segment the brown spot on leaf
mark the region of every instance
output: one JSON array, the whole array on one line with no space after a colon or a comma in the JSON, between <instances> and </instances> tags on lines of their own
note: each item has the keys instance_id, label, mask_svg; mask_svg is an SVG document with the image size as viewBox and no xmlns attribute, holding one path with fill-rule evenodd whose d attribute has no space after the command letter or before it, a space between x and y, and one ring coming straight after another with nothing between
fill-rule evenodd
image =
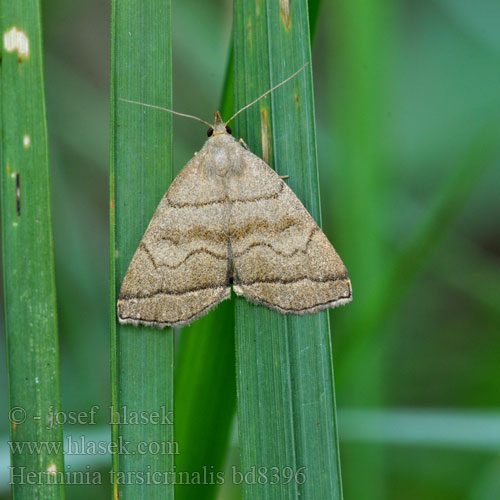
<instances>
[{"instance_id":1,"label":"brown spot on leaf","mask_svg":"<svg viewBox=\"0 0 500 500\"><path fill-rule=\"evenodd\" d=\"M271 135L268 110L263 105L260 110L261 124L261 134L262 154L262 158L268 165L270 162L271 152L272 148L271 141Z\"/></svg>"},{"instance_id":2,"label":"brown spot on leaf","mask_svg":"<svg viewBox=\"0 0 500 500\"><path fill-rule=\"evenodd\" d=\"M110 210L113 214L115 210L115 179L114 175L112 175L110 180L111 184L111 188L110 193L111 191L110 202Z\"/></svg>"},{"instance_id":3,"label":"brown spot on leaf","mask_svg":"<svg viewBox=\"0 0 500 500\"><path fill-rule=\"evenodd\" d=\"M249 50L252 51L253 45L253 28L252 24L251 19L249 19L248 24L248 34Z\"/></svg>"}]
</instances>

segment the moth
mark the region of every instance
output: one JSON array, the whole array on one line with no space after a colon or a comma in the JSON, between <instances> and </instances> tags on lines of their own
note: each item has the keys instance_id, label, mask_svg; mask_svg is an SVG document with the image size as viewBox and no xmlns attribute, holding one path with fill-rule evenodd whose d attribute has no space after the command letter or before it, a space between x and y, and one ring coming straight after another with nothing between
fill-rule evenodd
<instances>
[{"instance_id":1,"label":"moth","mask_svg":"<svg viewBox=\"0 0 500 500\"><path fill-rule=\"evenodd\" d=\"M352 298L351 284L347 270L339 256L313 218L283 179L260 158L247 149L242 141L235 140L228 125L237 115L298 74L304 67L240 110L225 123L217 111L213 125L199 118L172 112L179 115L194 118L208 125L208 138L202 148L186 165L176 177L160 202L131 262L122 284L117 305L119 323L143 324L162 328L168 326L179 327L189 324L231 296L231 289L251 302L285 314L309 314L350 302Z\"/></svg>"}]
</instances>

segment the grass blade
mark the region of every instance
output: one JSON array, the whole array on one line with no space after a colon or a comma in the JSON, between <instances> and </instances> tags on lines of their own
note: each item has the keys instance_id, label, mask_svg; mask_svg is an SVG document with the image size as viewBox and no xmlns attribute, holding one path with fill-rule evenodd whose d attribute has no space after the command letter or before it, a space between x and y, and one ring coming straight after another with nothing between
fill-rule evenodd
<instances>
[{"instance_id":1,"label":"grass blade","mask_svg":"<svg viewBox=\"0 0 500 500\"><path fill-rule=\"evenodd\" d=\"M206 316L198 320L183 331L180 342L176 368L175 393L176 438L180 452L176 459L176 470L180 472L189 472L193 478L197 474L204 478L203 471L216 473L223 468L236 402L236 392L234 376L234 308L231 301L225 301ZM214 481L207 481L200 484L180 484L176 486L176 499L193 499L202 500L215 498L218 484Z\"/></svg>"},{"instance_id":2,"label":"grass blade","mask_svg":"<svg viewBox=\"0 0 500 500\"><path fill-rule=\"evenodd\" d=\"M309 13L308 18L309 16L309 22L311 38L311 41L314 41L317 29L317 26L319 18L319 14L322 4L322 0L310 0L308 3Z\"/></svg>"},{"instance_id":3,"label":"grass blade","mask_svg":"<svg viewBox=\"0 0 500 500\"><path fill-rule=\"evenodd\" d=\"M52 412L61 410L55 281L45 100L43 77L42 36L40 6L38 1L24 0L13 2L2 0L0 4L3 48L0 78L1 92L2 217L4 282L9 385L9 402L11 410L17 408L11 415L10 437L12 442L27 443L54 442L59 451L55 452L42 447L40 453L20 452L11 452L12 493L17 500L30 499L64 499L64 488L61 475L64 471L61 425L50 426ZM28 482L26 474L41 473L34 482Z\"/></svg>"},{"instance_id":4,"label":"grass blade","mask_svg":"<svg viewBox=\"0 0 500 500\"><path fill-rule=\"evenodd\" d=\"M155 0L144 2L129 0L120 2L113 0L112 5L111 171L111 320L112 402L114 410L121 413L142 412L169 412L173 410L173 372L174 338L172 329L161 331L150 328L118 325L116 321L116 296L133 254L152 216L172 177L172 118L170 114L122 102L119 97L171 108L171 1ZM114 485L114 499L173 499L173 485L164 483L163 477L142 486L139 474L159 474L173 470L173 454L131 454L117 453L113 455ZM113 425L113 440L129 442L130 451L136 451L138 443L173 443L173 425L154 423L152 419L144 425Z\"/></svg>"},{"instance_id":5,"label":"grass blade","mask_svg":"<svg viewBox=\"0 0 500 500\"><path fill-rule=\"evenodd\" d=\"M497 411L481 410L451 410L429 409L386 408L382 410L364 409L347 409L339 412L339 419L342 423L342 438L351 442L366 443L373 442L400 446L429 447L460 449L497 453L500 442L500 415Z\"/></svg>"},{"instance_id":6,"label":"grass blade","mask_svg":"<svg viewBox=\"0 0 500 500\"><path fill-rule=\"evenodd\" d=\"M269 480L267 484L243 484L244 498L342 498L337 438L332 360L327 313L300 317L294 316L286 317L238 299L236 311L236 338L238 413L242 471L247 474L254 465L265 467ZM238 117L235 135L245 139L252 150L263 157L281 174L290 175L289 184L315 218L319 222L319 198L311 69L309 65L302 74ZM307 2L261 2L257 5L237 0L235 4L235 108L241 107L290 75L311 58ZM278 472L282 474L280 486L270 484L272 474ZM298 475L285 485L284 474L290 470Z\"/></svg>"},{"instance_id":7,"label":"grass blade","mask_svg":"<svg viewBox=\"0 0 500 500\"><path fill-rule=\"evenodd\" d=\"M341 167L336 172L336 182L330 186L336 209L331 212L337 234L342 235L341 248L353 283L354 301L349 311L343 311L337 316L343 335L342 341L352 353L358 350L360 332L349 328L352 319L361 316L377 284L385 275L387 249L384 237L387 193L390 193L392 178L388 175L386 152L382 146L387 130L388 89L393 33L391 21L396 2L358 1L344 0L333 5L331 14L337 21L334 29L330 30L332 42L336 42L329 50L335 55L337 92L330 94L333 99L332 111L338 118L338 136L331 137L340 144L338 160ZM373 446L360 449L348 446L343 448L344 491L349 498L376 500L385 498L385 462L379 447ZM371 358L357 370L354 377L343 383L343 359L339 356L337 371L339 405L379 405L383 399L382 366ZM368 328L365 336L375 338L376 333L373 328ZM362 474L364 481L358 481Z\"/></svg>"}]
</instances>

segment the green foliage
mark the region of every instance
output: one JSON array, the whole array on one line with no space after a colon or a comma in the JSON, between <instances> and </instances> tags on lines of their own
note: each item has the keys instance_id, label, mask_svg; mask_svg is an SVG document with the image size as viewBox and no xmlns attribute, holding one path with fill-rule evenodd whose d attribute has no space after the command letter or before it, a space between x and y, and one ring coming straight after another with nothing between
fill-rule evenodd
<instances>
[{"instance_id":1,"label":"green foliage","mask_svg":"<svg viewBox=\"0 0 500 500\"><path fill-rule=\"evenodd\" d=\"M53 421L53 414L61 409L59 378L59 366L52 221L51 215L48 146L43 75L42 38L38 1L22 0L15 3L7 1L0 2L3 49L1 54L0 91L2 233L3 239L3 275L9 387L9 422L11 453L12 492L16 499L64 499L64 488L61 475L64 471L62 447L62 427ZM53 442L53 449L43 447L37 452L29 451L30 444L43 441ZM28 481L29 474L35 474L35 481ZM6 418L7 412L1 413Z\"/></svg>"},{"instance_id":2,"label":"green foliage","mask_svg":"<svg viewBox=\"0 0 500 500\"><path fill-rule=\"evenodd\" d=\"M500 314L498 300L500 278L498 222L500 170L496 134L500 117L499 2L455 0L387 2L341 0L333 3L309 1L310 30L317 33L313 59L323 226L353 277L354 303L331 313L345 498L396 500L481 500L500 498L497 451ZM65 427L65 434L97 441L109 437L109 320L115 325L114 303L108 300L108 202L109 2L42 1L54 229L63 410L85 410L98 404L97 427ZM180 334L176 367L175 408L176 436L161 436L161 440L179 439L178 469L197 471L202 463L241 467L236 432L229 436L235 406L233 338L229 335L232 303L227 302ZM174 2L172 14L174 109L210 119L220 102L232 96L229 89L221 96L231 40L232 2L216 0ZM133 191L146 207L129 231L130 240L118 267L123 272L160 196L170 182L168 116L149 110L123 108L121 102L115 111L148 130L123 158L124 169L155 161L163 176L154 190L135 180L120 185ZM153 55L148 34L171 36L159 9L152 30L121 40L136 51L114 68L127 73L143 62L143 93L118 96L170 105L169 49L163 41ZM20 123L26 106L33 111L33 131L41 124L37 92L10 93L6 70L18 69L17 56L4 51L1 72L2 119ZM161 354L148 365L140 349L151 350L149 332L135 329L138 344L122 348L136 349L137 359L122 358L121 371L149 393L170 368L159 367ZM77 470L101 471L103 480L99 485L65 485L67 496L77 500L109 498L110 456L65 456L65 464ZM9 460L7 406L7 376L5 343L0 341L0 499L10 498L7 475ZM174 118L175 173L201 147L206 131L193 121ZM42 191L46 191L45 157L36 157L36 181L26 185L21 171L21 209L37 198L37 220L44 222L49 213ZM227 473L223 487L176 488L178 497L235 500L242 494ZM9 355L9 367L24 375L27 371L27 338L50 349L38 327L53 321L45 314L43 322L23 329L18 362ZM2 172L7 192L2 193L4 260L13 255L6 217L16 217L14 181ZM2 24L16 11L15 25L37 14L36 2L2 2ZM19 146L17 128L10 125L2 131L2 157ZM132 23L144 18L142 9L157 3L143 2L141 8L127 8L123 20ZM23 242L22 278L31 278L29 262L38 262ZM4 294L25 300L8 287L12 266L4 261ZM255 152L260 152L260 137L243 129L241 134ZM13 317L6 310L10 352ZM131 334L120 332L115 339L134 342ZM45 142L39 138L29 153L34 155ZM275 338L267 337L268 349L280 347ZM288 66L273 84L298 68ZM22 289L38 299L31 282ZM169 332L150 331L160 342ZM115 130L132 127L119 119ZM37 233L37 249L44 244L41 231ZM121 494L138 498L129 486ZM282 68L284 56L269 66ZM30 63L38 62L32 45ZM308 190L294 186L301 197ZM115 293L122 278L116 274Z\"/></svg>"},{"instance_id":3,"label":"green foliage","mask_svg":"<svg viewBox=\"0 0 500 500\"><path fill-rule=\"evenodd\" d=\"M170 328L160 332L155 329L118 325L115 312L116 299L123 276L158 203L172 178L172 125L171 115L123 102L120 97L171 108L171 57L170 2L157 0L146 4L139 1L113 2L112 50L111 135L112 140L110 189L111 203L111 329L112 397L113 409L121 415L145 412L147 424L113 425L113 439L117 444L121 440L130 443L131 454L115 453L113 457L113 469L116 474L125 474L124 479L117 475L114 482L114 496L123 500L141 498L173 498L173 484L162 477L143 487L149 474L162 473L173 470L173 453L141 453L138 447L142 443L153 446L174 442L173 426L169 423L160 424L147 417L155 412L171 412L173 408L173 376L174 334Z\"/></svg>"}]
</instances>

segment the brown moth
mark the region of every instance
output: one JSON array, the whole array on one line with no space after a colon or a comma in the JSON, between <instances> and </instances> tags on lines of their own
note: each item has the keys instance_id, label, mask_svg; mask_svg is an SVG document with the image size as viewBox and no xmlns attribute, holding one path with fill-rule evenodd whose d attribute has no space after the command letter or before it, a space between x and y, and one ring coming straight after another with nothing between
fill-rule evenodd
<instances>
[{"instance_id":1,"label":"brown moth","mask_svg":"<svg viewBox=\"0 0 500 500\"><path fill-rule=\"evenodd\" d=\"M159 327L187 325L205 314L223 300L231 296L231 285L236 294L284 314L308 314L351 302L352 292L348 272L339 256L315 221L283 179L262 160L233 138L227 124L239 113L294 77L297 72L235 114L227 123L217 111L213 125L193 117L209 125L208 138L201 150L191 159L174 180L161 201L135 253L122 284L118 302L118 318L121 323L141 324Z\"/></svg>"}]
</instances>

